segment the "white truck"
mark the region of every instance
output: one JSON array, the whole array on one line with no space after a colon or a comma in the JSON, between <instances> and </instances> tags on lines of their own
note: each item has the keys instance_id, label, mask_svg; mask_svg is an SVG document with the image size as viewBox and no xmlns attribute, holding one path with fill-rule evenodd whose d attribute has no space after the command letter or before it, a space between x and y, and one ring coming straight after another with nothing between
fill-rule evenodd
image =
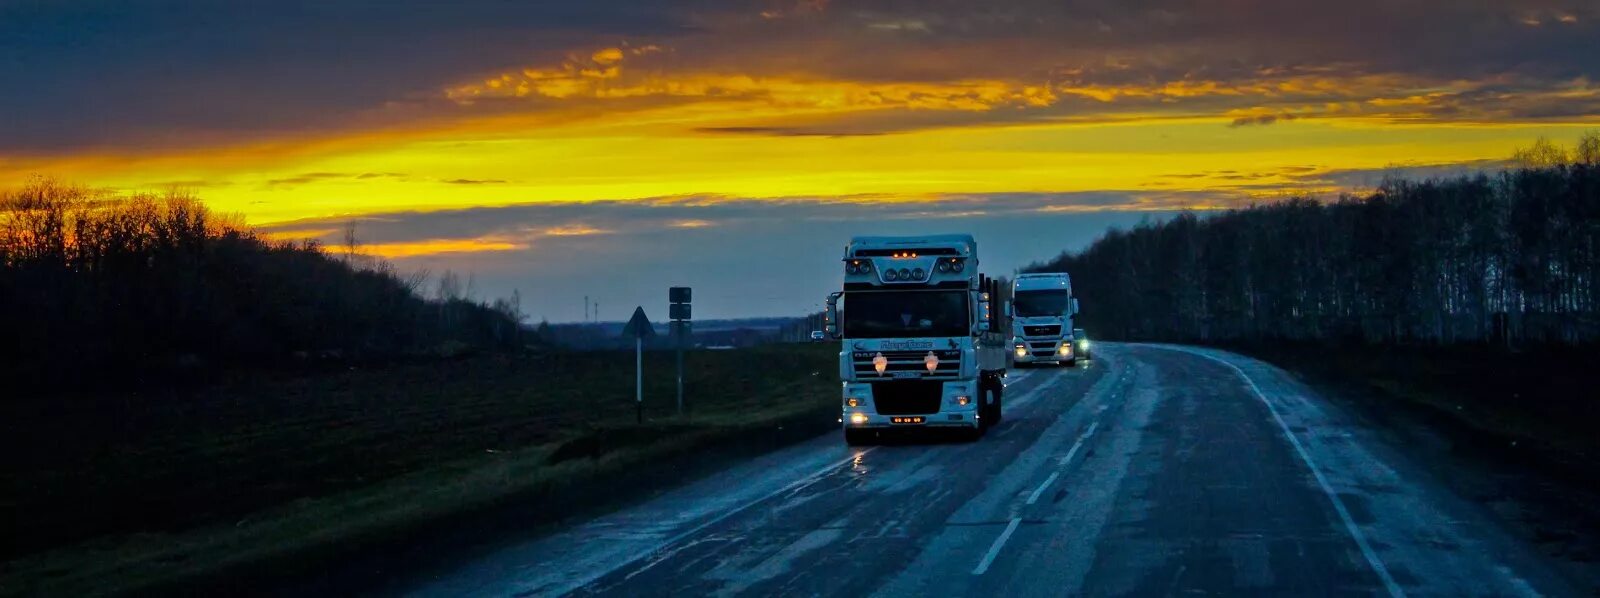
<instances>
[{"instance_id":1,"label":"white truck","mask_svg":"<svg viewBox=\"0 0 1600 598\"><path fill-rule=\"evenodd\" d=\"M978 273L977 243L969 234L918 237L854 237L845 248L843 289L828 298L825 327L830 337L841 340L840 373L843 384L842 426L847 444L867 444L885 432L901 429L949 429L973 440L1002 419L1003 380L1010 360L1002 324L1005 315L998 282Z\"/></svg>"},{"instance_id":2,"label":"white truck","mask_svg":"<svg viewBox=\"0 0 1600 598\"><path fill-rule=\"evenodd\" d=\"M1045 363L1075 365L1078 358L1073 321L1078 312L1078 300L1073 296L1070 278L1067 273L1034 273L1019 275L1013 282L1011 302L1014 310L1012 347L1015 364Z\"/></svg>"}]
</instances>

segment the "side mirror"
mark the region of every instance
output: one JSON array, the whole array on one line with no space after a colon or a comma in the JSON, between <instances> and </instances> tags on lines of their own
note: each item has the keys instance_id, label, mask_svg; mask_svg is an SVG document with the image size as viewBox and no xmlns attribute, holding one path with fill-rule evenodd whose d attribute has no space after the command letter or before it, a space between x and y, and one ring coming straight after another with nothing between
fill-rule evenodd
<instances>
[{"instance_id":1,"label":"side mirror","mask_svg":"<svg viewBox=\"0 0 1600 598\"><path fill-rule=\"evenodd\" d=\"M1071 300L1071 311L1073 316L1077 316L1080 312L1079 303L1078 299L1074 297Z\"/></svg>"},{"instance_id":2,"label":"side mirror","mask_svg":"<svg viewBox=\"0 0 1600 598\"><path fill-rule=\"evenodd\" d=\"M824 317L825 323L824 329L827 336L836 339L841 338L838 322L838 299L843 295L839 291L829 295L826 304L826 309ZM813 338L818 339L816 338L824 332L818 332L813 334Z\"/></svg>"}]
</instances>

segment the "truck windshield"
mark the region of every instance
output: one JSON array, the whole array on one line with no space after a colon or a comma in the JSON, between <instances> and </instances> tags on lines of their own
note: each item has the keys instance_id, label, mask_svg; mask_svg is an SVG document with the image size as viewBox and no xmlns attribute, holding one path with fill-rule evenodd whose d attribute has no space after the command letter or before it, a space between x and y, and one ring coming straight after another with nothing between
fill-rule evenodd
<instances>
[{"instance_id":1,"label":"truck windshield","mask_svg":"<svg viewBox=\"0 0 1600 598\"><path fill-rule=\"evenodd\" d=\"M844 336L850 338L965 337L969 332L967 293L963 291L858 291L845 293L841 317Z\"/></svg>"},{"instance_id":2,"label":"truck windshield","mask_svg":"<svg viewBox=\"0 0 1600 598\"><path fill-rule=\"evenodd\" d=\"M1014 295L1013 302L1015 314L1022 317L1061 316L1067 314L1070 302L1070 293L1065 290L1040 290L1038 291L1017 291Z\"/></svg>"}]
</instances>

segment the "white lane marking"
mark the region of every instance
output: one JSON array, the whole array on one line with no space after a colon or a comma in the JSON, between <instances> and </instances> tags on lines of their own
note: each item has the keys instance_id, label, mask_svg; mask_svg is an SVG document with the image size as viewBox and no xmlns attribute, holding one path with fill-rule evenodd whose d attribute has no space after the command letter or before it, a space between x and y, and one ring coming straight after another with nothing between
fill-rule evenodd
<instances>
[{"instance_id":1,"label":"white lane marking","mask_svg":"<svg viewBox=\"0 0 1600 598\"><path fill-rule=\"evenodd\" d=\"M1020 523L1020 518L1013 518L1002 533L998 536L980 562L971 573L974 575L981 575L986 572L1004 545L1014 532Z\"/></svg>"},{"instance_id":2,"label":"white lane marking","mask_svg":"<svg viewBox=\"0 0 1600 598\"><path fill-rule=\"evenodd\" d=\"M1060 472L1052 472L1042 484L1037 488L1033 492L1027 499L1026 504L1031 505L1035 504L1044 491L1058 478Z\"/></svg>"},{"instance_id":3,"label":"white lane marking","mask_svg":"<svg viewBox=\"0 0 1600 598\"><path fill-rule=\"evenodd\" d=\"M1098 426L1098 422L1092 422L1088 429L1078 437L1066 455L1058 461L1058 466L1063 466L1070 462L1072 458L1094 432ZM1026 505L1034 505L1045 491L1059 476L1059 471L1055 471L1032 492L1026 501Z\"/></svg>"},{"instance_id":4,"label":"white lane marking","mask_svg":"<svg viewBox=\"0 0 1600 598\"><path fill-rule=\"evenodd\" d=\"M1252 378L1236 365L1212 355L1179 347L1154 346L1161 348L1197 355L1226 366L1238 374L1248 385L1259 400L1265 405L1296 452L1310 470L1321 489L1332 503L1337 513L1369 565L1380 578L1390 596L1398 598L1405 596L1405 592L1396 582L1354 521L1342 499L1334 492L1321 470L1291 430L1274 405L1264 394Z\"/></svg>"},{"instance_id":5,"label":"white lane marking","mask_svg":"<svg viewBox=\"0 0 1600 598\"><path fill-rule=\"evenodd\" d=\"M664 550L708 528L773 497L789 492L800 490L818 482L835 469L856 461L859 457L876 449L878 447L869 447L852 451L849 457L831 464L785 486L727 511L686 531L682 532L659 544L655 548L641 553L638 557L621 562L611 569L595 576L580 586L586 585L605 576L652 556L656 556ZM643 567L628 574L625 578L630 579L667 559L657 557Z\"/></svg>"},{"instance_id":6,"label":"white lane marking","mask_svg":"<svg viewBox=\"0 0 1600 598\"><path fill-rule=\"evenodd\" d=\"M1058 465L1063 465L1067 464L1090 436L1094 433L1098 426L1098 421L1091 423L1090 427L1076 441L1067 454L1058 461Z\"/></svg>"}]
</instances>

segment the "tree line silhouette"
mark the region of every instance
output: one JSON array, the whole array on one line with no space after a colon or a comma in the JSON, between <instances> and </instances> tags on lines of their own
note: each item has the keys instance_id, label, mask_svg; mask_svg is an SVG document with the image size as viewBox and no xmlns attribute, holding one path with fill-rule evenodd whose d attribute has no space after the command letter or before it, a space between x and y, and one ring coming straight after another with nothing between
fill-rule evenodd
<instances>
[{"instance_id":1,"label":"tree line silhouette","mask_svg":"<svg viewBox=\"0 0 1600 598\"><path fill-rule=\"evenodd\" d=\"M1440 179L1387 181L1371 193L1326 202L1303 198L1233 210L1207 217L1186 213L1166 221L1108 232L1084 250L1027 267L1027 271L1069 271L1091 336L1113 339L1216 342L1307 341L1407 344L1579 345L1600 341L1600 135L1589 133L1570 151L1543 139L1513 156L1519 167L1506 171Z\"/></svg>"},{"instance_id":2,"label":"tree line silhouette","mask_svg":"<svg viewBox=\"0 0 1600 598\"><path fill-rule=\"evenodd\" d=\"M36 177L15 190L0 191L0 374L11 388L58 388L97 384L127 386L177 372L237 364L326 359L342 361L393 358L475 350L513 349L523 343L515 299L485 305L462 295L458 277L441 276L439 294L430 300L419 295L427 274L402 277L383 261L359 259L354 246L342 257L310 241L274 241L260 237L238 222L214 215L189 193L114 195Z\"/></svg>"}]
</instances>

